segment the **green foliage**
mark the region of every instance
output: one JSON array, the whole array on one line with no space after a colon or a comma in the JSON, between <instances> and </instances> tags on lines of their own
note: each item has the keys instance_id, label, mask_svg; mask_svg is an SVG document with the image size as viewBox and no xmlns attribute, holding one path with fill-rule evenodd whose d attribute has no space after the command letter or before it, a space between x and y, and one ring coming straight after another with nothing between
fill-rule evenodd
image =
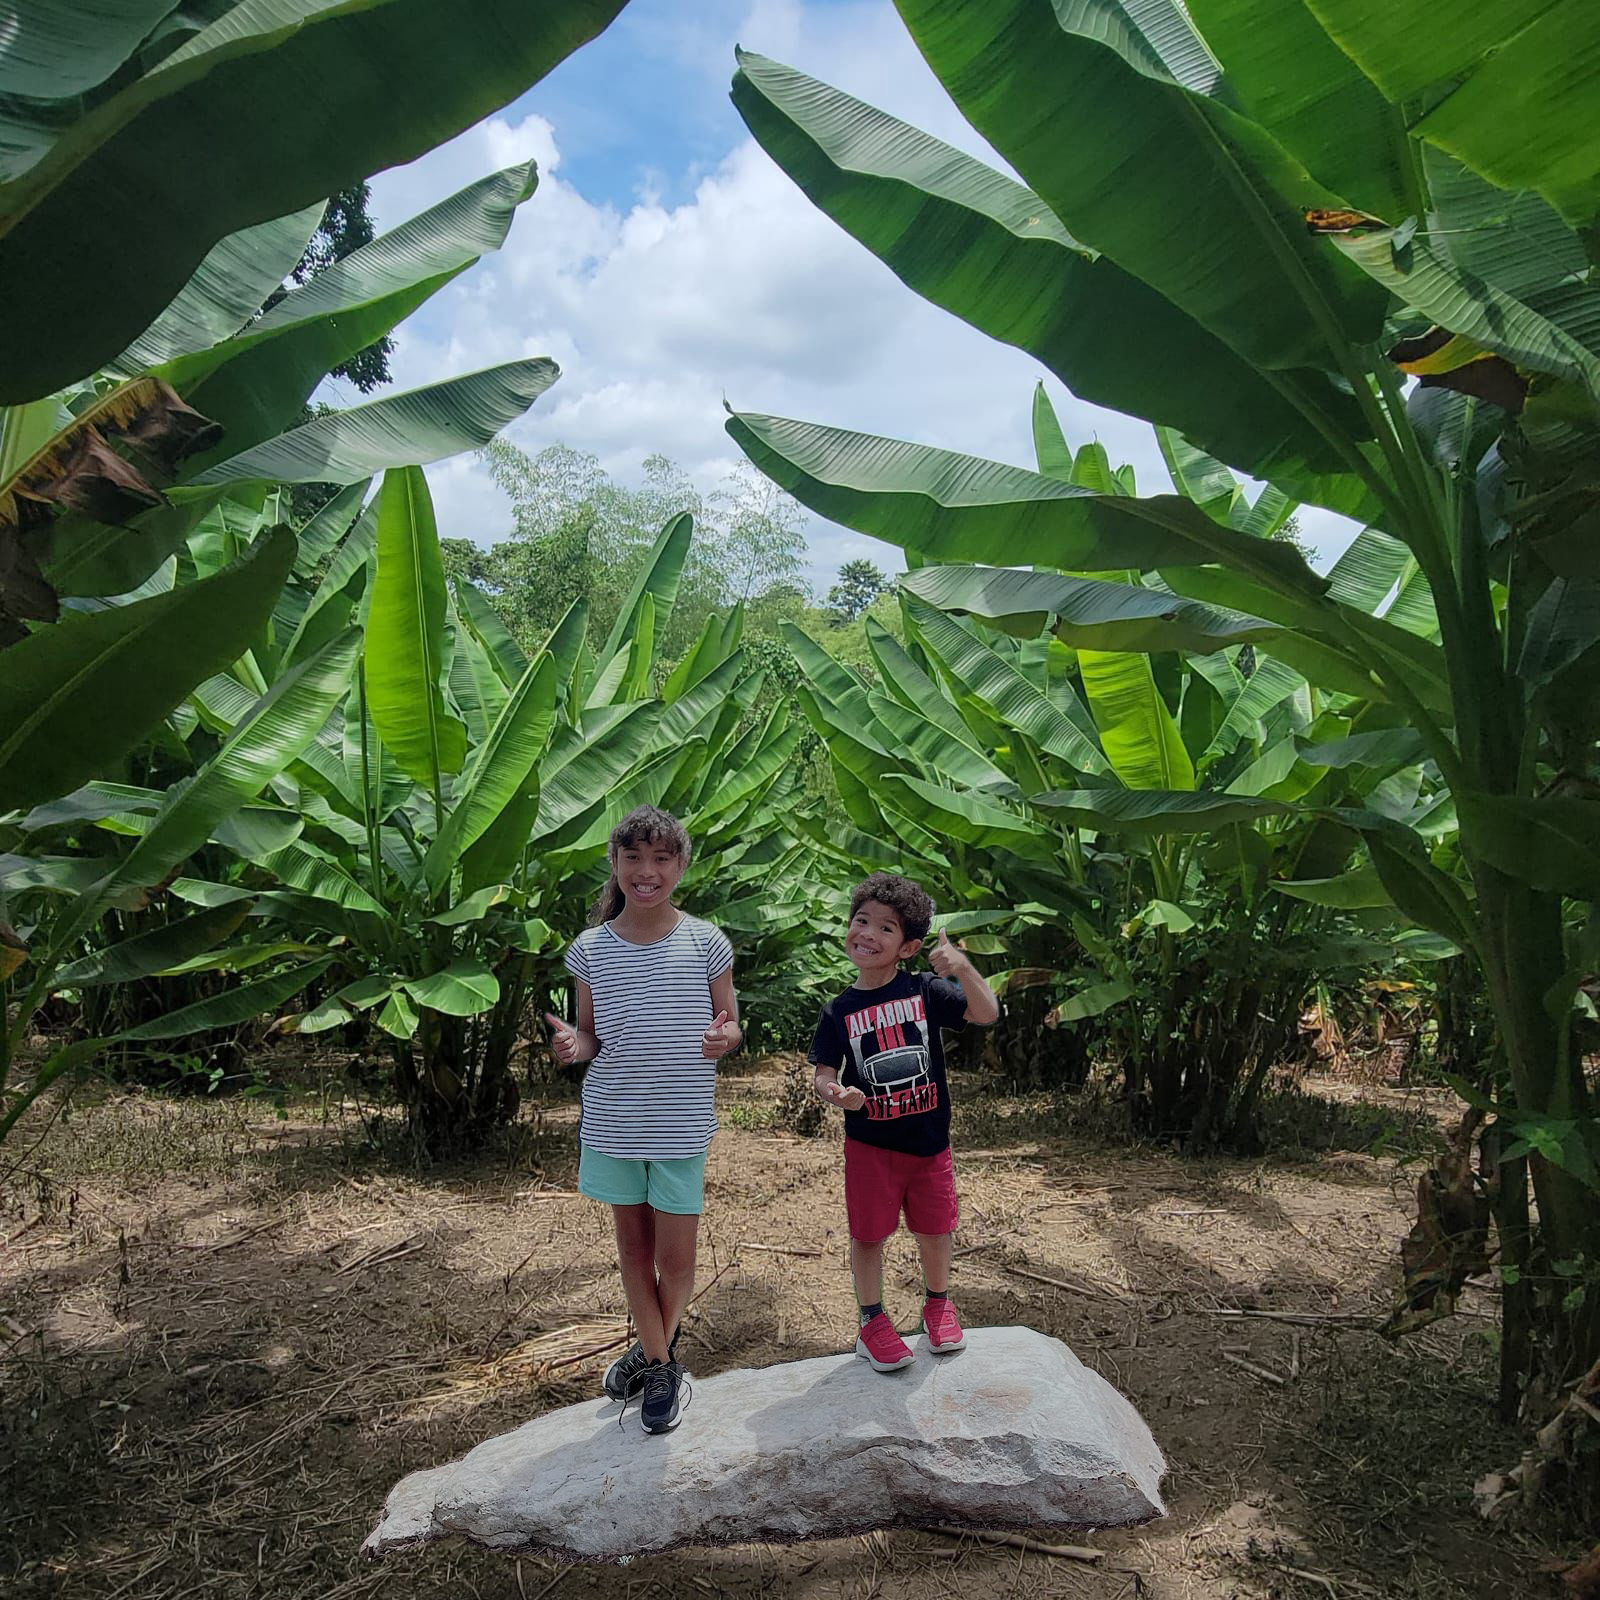
<instances>
[{"instance_id":1,"label":"green foliage","mask_svg":"<svg viewBox=\"0 0 1600 1600\"><path fill-rule=\"evenodd\" d=\"M932 561L1034 564L1124 585L1124 607L1050 580L981 614L1027 640L1047 630L1069 650L1106 648L1074 635L1085 593L1097 628L1136 613L1148 636L1118 642L1149 657L1149 676L1116 702L1133 746L1157 758L1138 799L1167 879L1158 897L1189 908L1171 841L1160 822L1223 794L1282 808L1250 826L1218 809L1208 853L1247 884L1275 871L1306 886L1339 876L1358 836L1385 898L1471 955L1492 1002L1506 1071L1493 1136L1526 1126L1496 1192L1504 1248L1558 1261L1600 1256L1600 1217L1583 1177L1600 1154L1600 1125L1573 1023L1597 953L1583 935L1594 892L1597 618L1559 586L1592 579L1593 481L1600 454L1593 267L1600 180L1594 120L1554 88L1581 45L1565 7L1529 24L1526 7L1490 4L1442 31L1431 6L1331 0L1284 6L1241 0L1137 8L1121 0L900 0L899 15L963 115L1008 161L1020 184L782 66L741 54L733 96L756 137L815 202L928 298L1041 359L1072 391L1163 425L1163 449L1183 498L1146 495L1066 460L1058 432L1042 442L1040 474L909 443L759 415L733 415L728 431L760 467L813 510ZM1510 1409L1529 1376L1584 1370L1600 1352L1600 1309L1544 1292L1508 1296L1503 1400ZM1278 533L1295 500L1355 514L1371 526L1324 579ZM1224 609L1251 638L1241 653L1145 606L1150 590ZM1319 762L1313 751L1404 727L1421 745L1384 768ZM829 742L863 795L904 744L863 743ZM1280 833L1304 834L1300 860L1273 868L1259 846ZM814 690L807 708L859 726L859 702ZM1081 778L1067 815L1088 826L1108 812ZM1273 486L1248 509L1228 467ZM1252 751L1249 726L1276 722L1289 735ZM1195 785L1183 779L1169 717L1195 765ZM1115 745L1104 752L1125 782L1136 772ZM1201 208L1204 229L1173 226ZM1025 573L983 584L1029 586Z\"/></svg>"}]
</instances>

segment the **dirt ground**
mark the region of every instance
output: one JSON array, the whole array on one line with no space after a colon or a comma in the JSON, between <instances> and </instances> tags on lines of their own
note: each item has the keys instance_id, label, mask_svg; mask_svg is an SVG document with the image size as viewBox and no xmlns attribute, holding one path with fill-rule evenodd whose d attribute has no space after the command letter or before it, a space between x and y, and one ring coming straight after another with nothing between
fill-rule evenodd
<instances>
[{"instance_id":1,"label":"dirt ground","mask_svg":"<svg viewBox=\"0 0 1600 1600\"><path fill-rule=\"evenodd\" d=\"M1493 1424L1493 1317L1488 1289L1467 1295L1466 1314L1393 1348L1369 1330L1387 1305L1417 1166L1363 1150L1205 1163L1103 1141L1072 1108L997 1096L956 1074L956 1150L963 1211L953 1292L968 1325L1023 1323L1061 1338L1136 1403L1168 1456L1167 1519L1081 1537L1104 1555L1094 1564L910 1530L808 1545L681 1552L614 1566L565 1567L444 1544L365 1565L356 1554L394 1481L543 1411L590 1396L625 1327L607 1212L575 1195L576 1103L552 1089L493 1157L419 1175L374 1144L351 1106L299 1101L283 1119L265 1102L114 1097L56 1121L27 1154L0 1196L0 1590L16 1599L185 1600L645 1596L1071 1596L1091 1600L1383 1600L1557 1594L1551 1552L1473 1517L1471 1480L1516 1460L1516 1441ZM697 1375L835 1352L853 1340L838 1129L806 1141L767 1126L779 1086L771 1070L723 1081L724 1126L709 1160L698 1299L687 1327L689 1368ZM913 1247L903 1235L890 1249L886 1301L902 1327L913 1325L921 1291Z\"/></svg>"}]
</instances>

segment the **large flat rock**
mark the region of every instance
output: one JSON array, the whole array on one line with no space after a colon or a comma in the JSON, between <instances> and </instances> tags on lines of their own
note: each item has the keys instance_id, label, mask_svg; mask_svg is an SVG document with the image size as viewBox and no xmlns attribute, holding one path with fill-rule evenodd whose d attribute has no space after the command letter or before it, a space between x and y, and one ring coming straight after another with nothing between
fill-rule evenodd
<instances>
[{"instance_id":1,"label":"large flat rock","mask_svg":"<svg viewBox=\"0 0 1600 1600\"><path fill-rule=\"evenodd\" d=\"M481 1444L455 1463L411 1474L394 1487L364 1550L373 1555L443 1537L460 1536L494 1549L606 1561L679 1546L818 1539L885 1527L953 1523L979 1528L1073 1529L1139 1523L1164 1514L1158 1487L1166 1462L1134 1406L1060 1342L1024 1327L970 1329L965 1351L934 1357L917 1337L917 1360L897 1373L877 1374L852 1354L728 1372L698 1383L678 1429L664 1436L644 1435L633 1405L619 1427L619 1406L603 1398L551 1412Z\"/></svg>"}]
</instances>

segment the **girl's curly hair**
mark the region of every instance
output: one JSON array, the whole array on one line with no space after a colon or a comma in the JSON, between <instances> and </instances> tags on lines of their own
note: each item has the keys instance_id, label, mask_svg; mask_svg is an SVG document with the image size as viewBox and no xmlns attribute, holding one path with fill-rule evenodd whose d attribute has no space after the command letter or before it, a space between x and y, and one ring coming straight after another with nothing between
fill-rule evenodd
<instances>
[{"instance_id":1,"label":"girl's curly hair","mask_svg":"<svg viewBox=\"0 0 1600 1600\"><path fill-rule=\"evenodd\" d=\"M665 847L678 856L686 868L691 857L691 842L681 822L668 811L646 804L636 808L612 829L608 844L608 861L611 869L605 886L591 909L589 923L593 926L613 919L624 909L626 901L615 874L615 859L620 849L647 844Z\"/></svg>"}]
</instances>

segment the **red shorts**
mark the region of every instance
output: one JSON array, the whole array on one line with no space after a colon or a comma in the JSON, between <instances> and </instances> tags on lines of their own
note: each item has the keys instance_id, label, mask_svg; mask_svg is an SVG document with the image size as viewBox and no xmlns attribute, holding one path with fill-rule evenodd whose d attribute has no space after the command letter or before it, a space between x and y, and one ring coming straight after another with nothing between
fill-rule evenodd
<instances>
[{"instance_id":1,"label":"red shorts","mask_svg":"<svg viewBox=\"0 0 1600 1600\"><path fill-rule=\"evenodd\" d=\"M954 1185L952 1150L948 1147L934 1156L924 1156L885 1149L851 1138L845 1138L845 1190L850 1238L867 1245L884 1241L898 1229L902 1207L908 1228L916 1234L939 1235L954 1233L958 1223L958 1208Z\"/></svg>"}]
</instances>

